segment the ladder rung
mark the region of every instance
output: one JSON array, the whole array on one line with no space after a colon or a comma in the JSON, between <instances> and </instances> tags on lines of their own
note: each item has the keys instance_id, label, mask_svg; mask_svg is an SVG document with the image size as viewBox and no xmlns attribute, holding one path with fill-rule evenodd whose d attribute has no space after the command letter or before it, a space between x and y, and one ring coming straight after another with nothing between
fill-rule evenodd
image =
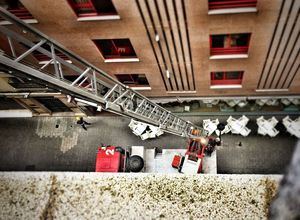
<instances>
[{"instance_id":1,"label":"ladder rung","mask_svg":"<svg viewBox=\"0 0 300 220\"><path fill-rule=\"evenodd\" d=\"M118 86L117 84L115 85L114 86L114 87L110 89L107 93L106 95L105 93L104 100L107 100L109 96L113 93Z\"/></svg>"},{"instance_id":2,"label":"ladder rung","mask_svg":"<svg viewBox=\"0 0 300 220\"><path fill-rule=\"evenodd\" d=\"M142 101L136 109L135 112L136 114L144 103L145 101L145 100L144 98Z\"/></svg>"}]
</instances>

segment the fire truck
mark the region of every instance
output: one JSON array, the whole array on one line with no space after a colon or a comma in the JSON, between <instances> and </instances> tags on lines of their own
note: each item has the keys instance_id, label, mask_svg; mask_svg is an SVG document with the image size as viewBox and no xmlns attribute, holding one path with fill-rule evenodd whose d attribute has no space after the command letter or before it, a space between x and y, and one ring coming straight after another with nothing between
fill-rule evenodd
<instances>
[{"instance_id":1,"label":"fire truck","mask_svg":"<svg viewBox=\"0 0 300 220\"><path fill-rule=\"evenodd\" d=\"M145 159L145 150L143 146L133 146L129 148L124 148L117 146L102 146L98 148L96 160L96 172L139 172L144 171L144 166L151 162L146 160ZM203 172L203 160L206 155L210 155L216 146L217 142L214 138L211 137L199 138L190 139L188 143L186 151L184 155L179 155L174 152L173 161L159 161L164 163L168 163L176 170L181 173L195 174Z\"/></svg>"}]
</instances>

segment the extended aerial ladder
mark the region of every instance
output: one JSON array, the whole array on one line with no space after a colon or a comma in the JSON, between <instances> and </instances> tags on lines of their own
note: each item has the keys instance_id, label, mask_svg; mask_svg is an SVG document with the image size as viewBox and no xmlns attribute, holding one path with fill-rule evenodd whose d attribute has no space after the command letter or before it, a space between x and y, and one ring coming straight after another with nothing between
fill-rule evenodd
<instances>
[{"instance_id":1,"label":"extended aerial ladder","mask_svg":"<svg viewBox=\"0 0 300 220\"><path fill-rule=\"evenodd\" d=\"M127 86L121 83L106 73L77 55L68 50L63 46L41 32L27 24L4 9L0 7L0 16L12 25L0 25L0 31L2 39L7 39L9 47L0 52L0 65L8 70L9 74L16 76L22 76L42 84L48 87L61 92L76 100L83 102L95 107L99 110L104 109L108 111L156 126L159 126L163 131L185 137L190 137L204 135L203 130L189 122L184 120L173 114ZM42 64L34 58L36 53L49 59ZM75 80L69 81L65 79L66 74L70 74L78 76Z\"/></svg>"}]
</instances>

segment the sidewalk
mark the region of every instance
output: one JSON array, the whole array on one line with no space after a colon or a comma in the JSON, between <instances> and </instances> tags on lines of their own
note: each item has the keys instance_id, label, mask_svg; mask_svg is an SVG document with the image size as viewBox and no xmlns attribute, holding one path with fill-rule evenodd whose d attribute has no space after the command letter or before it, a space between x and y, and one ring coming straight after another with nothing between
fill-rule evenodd
<instances>
[{"instance_id":1,"label":"sidewalk","mask_svg":"<svg viewBox=\"0 0 300 220\"><path fill-rule=\"evenodd\" d=\"M178 149L186 147L187 139L168 134L163 135L157 139L143 141L132 133L128 126L129 119L116 116L104 116L100 117L94 117L85 119L93 124L86 131L76 124L75 118L71 117L50 117L20 118L0 119L0 170L22 171L26 170L47 171L94 171L96 153L97 149L101 144L123 146L142 145L148 148L158 147ZM235 135L226 135L222 136L224 146L218 150L217 164L219 173L245 173L268 174L282 174L292 155L294 147L297 139L286 134L280 134L277 138L260 137L253 131L249 137L243 137ZM185 119L193 122L200 125L204 119L209 117L185 117ZM251 121L248 127L254 130L256 125ZM220 121L224 121L228 117L218 117ZM242 142L242 147L237 146L239 142Z\"/></svg>"}]
</instances>

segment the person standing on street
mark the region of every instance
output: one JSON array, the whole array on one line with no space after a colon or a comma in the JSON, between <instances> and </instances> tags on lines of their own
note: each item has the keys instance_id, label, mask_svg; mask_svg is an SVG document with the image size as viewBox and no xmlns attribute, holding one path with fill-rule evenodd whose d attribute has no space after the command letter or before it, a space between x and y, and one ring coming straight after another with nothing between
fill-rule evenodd
<instances>
[{"instance_id":1,"label":"person standing on street","mask_svg":"<svg viewBox=\"0 0 300 220\"><path fill-rule=\"evenodd\" d=\"M78 116L76 117L77 123L77 124L81 126L83 129L87 131L86 125L91 125L91 123L89 123L84 120L83 121L83 117Z\"/></svg>"}]
</instances>

